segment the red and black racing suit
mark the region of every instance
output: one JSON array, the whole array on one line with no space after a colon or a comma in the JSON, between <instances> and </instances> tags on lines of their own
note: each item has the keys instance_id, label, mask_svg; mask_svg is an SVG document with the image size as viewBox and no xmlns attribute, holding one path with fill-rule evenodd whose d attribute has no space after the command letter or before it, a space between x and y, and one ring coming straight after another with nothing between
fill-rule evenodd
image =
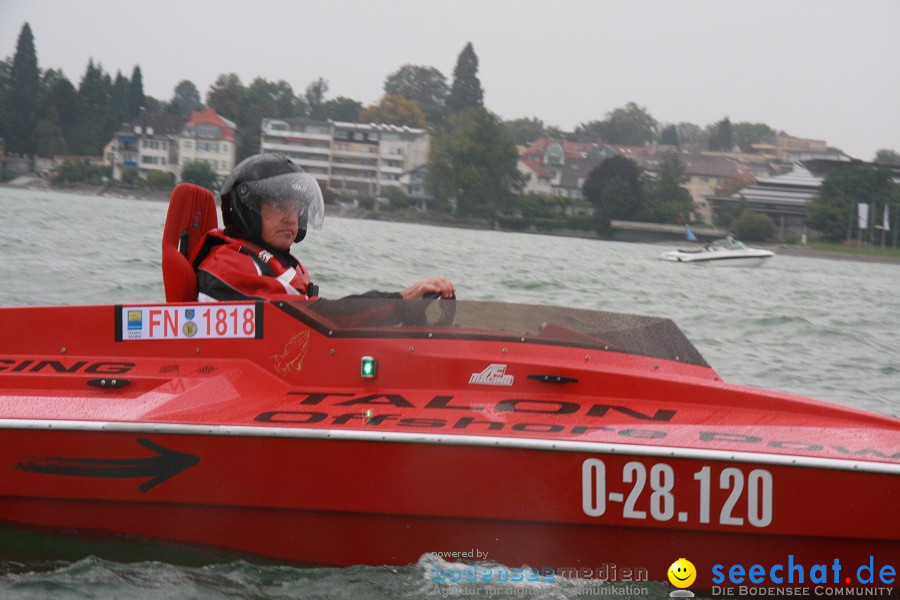
<instances>
[{"instance_id":1,"label":"red and black racing suit","mask_svg":"<svg viewBox=\"0 0 900 600\"><path fill-rule=\"evenodd\" d=\"M229 236L223 231L211 230L199 246L193 262L197 275L199 301L218 301L241 300L252 298L271 299L312 299L318 296L317 286L311 283L309 274L300 262L288 252L263 248L245 240Z\"/></svg>"},{"instance_id":2,"label":"red and black racing suit","mask_svg":"<svg viewBox=\"0 0 900 600\"><path fill-rule=\"evenodd\" d=\"M210 230L196 249L192 262L197 273L198 301L204 302L261 299L278 301L287 300L317 300L318 286L312 283L308 272L299 261L288 252L264 248L218 230ZM406 312L400 293L371 291L364 294L351 296L335 301L318 300L316 306L315 311L346 326L361 325L387 325L401 323ZM352 300L367 300L362 305Z\"/></svg>"}]
</instances>

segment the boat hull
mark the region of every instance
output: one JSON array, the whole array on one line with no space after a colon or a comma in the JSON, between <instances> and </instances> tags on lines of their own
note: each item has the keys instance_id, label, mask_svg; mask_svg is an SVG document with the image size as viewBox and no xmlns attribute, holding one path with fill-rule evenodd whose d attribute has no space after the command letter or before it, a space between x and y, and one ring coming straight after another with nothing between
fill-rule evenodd
<instances>
[{"instance_id":1,"label":"boat hull","mask_svg":"<svg viewBox=\"0 0 900 600\"><path fill-rule=\"evenodd\" d=\"M699 265L742 267L757 267L765 263L776 254L771 251L758 248L750 248L739 242L732 246L717 242L709 246L701 248L681 248L662 253L658 258L671 262L681 262Z\"/></svg>"},{"instance_id":2,"label":"boat hull","mask_svg":"<svg viewBox=\"0 0 900 600\"><path fill-rule=\"evenodd\" d=\"M758 267L767 263L771 257L765 256L761 257L739 257L728 259L719 258L702 260L698 259L693 260L689 260L682 258L668 258L662 259L672 262L680 262L705 266L728 267Z\"/></svg>"},{"instance_id":3,"label":"boat hull","mask_svg":"<svg viewBox=\"0 0 900 600\"><path fill-rule=\"evenodd\" d=\"M414 563L425 553L480 553L466 558L560 572L615 564L664 582L669 564L683 556L698 566L697 590L714 584L715 565L801 564L900 565L900 424L896 419L782 394L727 384L664 323L615 318L605 333L573 330L584 314L568 311L551 327L542 311L523 334L467 328L480 314L495 325L518 308L459 304L455 326L344 328L322 326L311 306L293 306L216 304L223 318L210 317L209 339L198 339L204 305L0 309L0 520L6 524L136 536L215 547L287 561L333 565ZM644 331L653 344L634 344L636 355L615 349ZM377 375L362 369L377 364Z\"/></svg>"},{"instance_id":4,"label":"boat hull","mask_svg":"<svg viewBox=\"0 0 900 600\"><path fill-rule=\"evenodd\" d=\"M705 251L701 250L693 251L684 251L678 250L664 253L659 257L662 260L708 266L723 266L756 267L763 265L775 255L770 251L754 249L736 251L723 250Z\"/></svg>"},{"instance_id":5,"label":"boat hull","mask_svg":"<svg viewBox=\"0 0 900 600\"><path fill-rule=\"evenodd\" d=\"M465 439L361 432L222 429L174 433L179 427L139 427L68 430L60 422L44 429L4 430L1 462L15 467L0 483L0 512L7 523L131 535L221 548L299 563L341 565L414 563L425 553L470 553L512 567L524 565L554 574L613 565L647 573L651 580L663 579L667 567L679 557L687 557L698 569L697 589L709 589L714 565L771 564L788 560L809 566L839 561L848 568L867 564L870 556L887 565L900 563L900 522L896 500L896 473L822 468L833 464L769 464L764 457L738 454L693 456L683 450L620 446L604 450L484 437ZM164 472L163 479L153 482L154 473L134 471L133 462L159 458L162 450L196 458Z\"/></svg>"}]
</instances>

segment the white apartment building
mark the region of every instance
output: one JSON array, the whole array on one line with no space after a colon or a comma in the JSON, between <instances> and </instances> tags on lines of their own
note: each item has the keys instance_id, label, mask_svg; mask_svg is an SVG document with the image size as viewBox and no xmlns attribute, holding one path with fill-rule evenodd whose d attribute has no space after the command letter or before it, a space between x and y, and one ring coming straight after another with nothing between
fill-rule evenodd
<instances>
[{"instance_id":1,"label":"white apartment building","mask_svg":"<svg viewBox=\"0 0 900 600\"><path fill-rule=\"evenodd\" d=\"M135 167L144 179L149 171L157 170L172 174L175 181L179 183L182 168L190 162L199 160L210 164L220 179L224 179L235 166L237 146L234 134L235 124L217 115L211 108L193 111L190 119L143 111L134 121L123 126L104 148L104 165L112 167L112 179L121 180L125 167Z\"/></svg>"},{"instance_id":2,"label":"white apartment building","mask_svg":"<svg viewBox=\"0 0 900 600\"><path fill-rule=\"evenodd\" d=\"M261 152L282 152L291 158L305 170L336 192L356 196L379 196L384 186L401 186L400 176L405 172L427 163L431 137L426 130L385 124L321 121L301 119L263 119L261 127Z\"/></svg>"},{"instance_id":3,"label":"white apartment building","mask_svg":"<svg viewBox=\"0 0 900 600\"><path fill-rule=\"evenodd\" d=\"M112 178L119 180L125 167L136 167L143 178L150 170L158 170L178 175L178 134L185 119L143 111L132 123L123 125L123 127L104 148L104 163L112 168Z\"/></svg>"}]
</instances>

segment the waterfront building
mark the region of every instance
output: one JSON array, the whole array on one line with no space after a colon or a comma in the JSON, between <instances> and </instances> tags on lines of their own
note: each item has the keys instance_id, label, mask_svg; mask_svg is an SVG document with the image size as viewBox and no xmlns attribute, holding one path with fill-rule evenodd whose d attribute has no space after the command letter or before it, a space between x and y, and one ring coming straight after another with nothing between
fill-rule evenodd
<instances>
[{"instance_id":1,"label":"waterfront building","mask_svg":"<svg viewBox=\"0 0 900 600\"><path fill-rule=\"evenodd\" d=\"M208 163L216 173L220 181L224 181L235 165L237 148L234 132L236 127L234 123L220 116L209 107L193 111L191 117L183 126L178 138L178 159L179 167L176 180L180 181L181 168L190 163L198 161Z\"/></svg>"},{"instance_id":2,"label":"waterfront building","mask_svg":"<svg viewBox=\"0 0 900 600\"><path fill-rule=\"evenodd\" d=\"M178 170L178 148L177 139L184 119L166 114L143 111L131 122L123 125L104 149L104 165L112 167L112 179L121 180L124 169L131 167L136 169L141 177L146 178L146 174L153 169L176 175Z\"/></svg>"},{"instance_id":3,"label":"waterfront building","mask_svg":"<svg viewBox=\"0 0 900 600\"><path fill-rule=\"evenodd\" d=\"M386 124L321 121L303 118L287 119L265 118L261 124L261 152L283 152L332 191L350 197L380 197L383 187L402 187L401 175L427 163L431 137L427 130Z\"/></svg>"},{"instance_id":4,"label":"waterfront building","mask_svg":"<svg viewBox=\"0 0 900 600\"><path fill-rule=\"evenodd\" d=\"M583 185L590 171L606 159L614 155L606 146L593 143L577 143L562 139L541 137L535 140L526 147L521 149L517 166L519 171L526 178L522 193L530 193L567 198L576 202L583 199Z\"/></svg>"},{"instance_id":5,"label":"waterfront building","mask_svg":"<svg viewBox=\"0 0 900 600\"><path fill-rule=\"evenodd\" d=\"M800 232L804 231L807 206L817 194L825 175L812 173L805 165L797 161L790 172L772 177L759 179L755 184L747 186L732 194L724 196L710 195L707 198L711 211L717 213L732 212L740 202L745 202L748 208L756 212L769 216L778 228L780 237L784 236L786 229Z\"/></svg>"},{"instance_id":6,"label":"waterfront building","mask_svg":"<svg viewBox=\"0 0 900 600\"><path fill-rule=\"evenodd\" d=\"M180 181L181 170L189 161L202 160L211 165L221 179L229 173L235 164L236 150L234 124L218 115L210 107L192 111L191 119L143 110L132 122L123 124L104 149L103 164L112 168L112 179L121 180L125 169L131 167L137 169L138 175L145 179L149 171L160 171L171 174L174 183Z\"/></svg>"}]
</instances>

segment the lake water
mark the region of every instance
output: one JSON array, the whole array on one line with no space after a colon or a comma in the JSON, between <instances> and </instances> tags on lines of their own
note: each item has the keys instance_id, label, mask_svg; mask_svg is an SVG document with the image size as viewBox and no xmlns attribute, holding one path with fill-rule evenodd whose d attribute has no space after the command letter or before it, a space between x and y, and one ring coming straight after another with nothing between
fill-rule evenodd
<instances>
[{"instance_id":1,"label":"lake water","mask_svg":"<svg viewBox=\"0 0 900 600\"><path fill-rule=\"evenodd\" d=\"M324 227L293 248L327 298L372 290L398 290L424 276L443 275L453 280L461 299L557 305L668 317L674 320L725 381L775 389L900 417L900 269L898 265L777 256L761 268L709 268L656 260L667 247L526 234L471 230L327 217ZM559 581L549 584L433 585L425 575L438 559L426 556L411 566L310 569L165 552L156 560L147 560L143 548L89 543L58 536L0 530L0 598L181 598L378 598L501 597L556 598L595 597L667 597L667 586L641 584L648 594L578 581ZM159 244L167 206L162 202L0 188L0 306L59 304L99 304L163 301Z\"/></svg>"}]
</instances>

